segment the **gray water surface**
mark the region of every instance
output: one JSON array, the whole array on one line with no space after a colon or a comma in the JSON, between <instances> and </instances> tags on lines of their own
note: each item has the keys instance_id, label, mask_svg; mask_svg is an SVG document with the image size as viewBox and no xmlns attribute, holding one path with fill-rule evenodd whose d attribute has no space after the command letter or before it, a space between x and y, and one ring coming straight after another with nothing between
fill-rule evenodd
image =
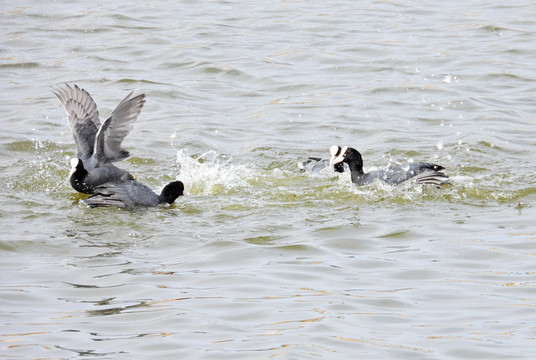
<instances>
[{"instance_id":1,"label":"gray water surface","mask_svg":"<svg viewBox=\"0 0 536 360\"><path fill-rule=\"evenodd\" d=\"M2 115L0 137L1 196L0 217L0 315L0 358L11 359L529 359L536 357L535 183L536 6L531 1L429 1L275 1L43 2L31 0L0 4L0 108ZM51 90L67 82L90 91L104 119L129 92L146 93L147 101L124 145L134 156L119 164L156 191L175 178L183 181L189 194L170 207L132 210L88 209L68 183L69 159L77 155L65 112ZM349 173L302 173L296 164L312 156L328 156L331 144L354 146L363 154L366 169L383 168L394 162L423 161L442 164L453 183L445 188L397 188L378 183L363 188L351 184Z\"/></svg>"}]
</instances>

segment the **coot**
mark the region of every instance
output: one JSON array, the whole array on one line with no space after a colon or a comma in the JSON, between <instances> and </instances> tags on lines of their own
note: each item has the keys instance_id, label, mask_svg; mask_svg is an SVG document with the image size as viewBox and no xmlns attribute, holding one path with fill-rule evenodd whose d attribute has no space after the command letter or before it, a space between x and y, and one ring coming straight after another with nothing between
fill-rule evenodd
<instances>
[{"instance_id":1,"label":"coot","mask_svg":"<svg viewBox=\"0 0 536 360\"><path fill-rule=\"evenodd\" d=\"M134 180L133 176L126 171L113 165L112 162L124 160L130 156L129 152L121 148L122 141L131 130L134 122L137 118L145 101L143 93L132 98L132 92L126 96L112 112L110 116L101 124L96 103L86 90L80 88L76 85L71 86L66 83L65 87L54 92L68 113L69 122L77 148L77 159L73 159L70 180L72 187L79 192L91 194L97 185L112 181Z\"/></svg>"},{"instance_id":2,"label":"coot","mask_svg":"<svg viewBox=\"0 0 536 360\"><path fill-rule=\"evenodd\" d=\"M366 173L363 170L363 162L361 154L355 149L347 146L340 147L334 144L330 149L331 157L330 164L348 163L350 169L352 182L361 185L369 184L378 179L387 183L396 185L401 184L430 184L439 187L447 183L449 178L441 171L445 167L430 163L411 163L404 165L393 164L386 170L377 170Z\"/></svg>"},{"instance_id":3,"label":"coot","mask_svg":"<svg viewBox=\"0 0 536 360\"><path fill-rule=\"evenodd\" d=\"M184 184L180 181L175 181L168 184L164 187L160 195L158 195L145 185L135 180L118 182L110 182L95 187L94 194L84 201L89 207L111 207L113 206L122 208L145 207L153 207L163 203L172 204L179 196L184 195Z\"/></svg>"}]
</instances>

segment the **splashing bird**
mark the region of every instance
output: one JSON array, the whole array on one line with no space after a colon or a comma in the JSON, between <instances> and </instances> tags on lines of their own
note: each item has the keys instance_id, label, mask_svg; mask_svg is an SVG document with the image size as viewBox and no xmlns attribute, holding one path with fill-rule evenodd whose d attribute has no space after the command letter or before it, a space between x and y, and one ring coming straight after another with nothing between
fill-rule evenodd
<instances>
[{"instance_id":1,"label":"splashing bird","mask_svg":"<svg viewBox=\"0 0 536 360\"><path fill-rule=\"evenodd\" d=\"M126 181L133 180L134 176L111 163L121 161L131 156L129 152L120 147L124 139L132 129L134 123L138 116L145 101L145 94L140 94L132 98L132 92L125 97L112 112L110 116L101 124L96 103L87 91L80 88L76 85L72 86L66 83L64 87L53 92L58 98L68 114L68 119L77 148L77 158L71 161L72 169L69 176L71 186L76 190L83 193L92 194L96 186L113 181Z\"/></svg>"},{"instance_id":2,"label":"splashing bird","mask_svg":"<svg viewBox=\"0 0 536 360\"><path fill-rule=\"evenodd\" d=\"M341 147L334 144L330 149L331 157L330 164L347 163L350 169L352 182L359 185L364 185L372 183L377 179L389 184L398 185L402 184L406 185L423 184L431 184L440 187L448 182L449 178L441 171L445 167L430 163L410 163L405 165L393 164L386 170L377 170L365 173L363 170L363 162L361 154L355 149L347 146Z\"/></svg>"}]
</instances>

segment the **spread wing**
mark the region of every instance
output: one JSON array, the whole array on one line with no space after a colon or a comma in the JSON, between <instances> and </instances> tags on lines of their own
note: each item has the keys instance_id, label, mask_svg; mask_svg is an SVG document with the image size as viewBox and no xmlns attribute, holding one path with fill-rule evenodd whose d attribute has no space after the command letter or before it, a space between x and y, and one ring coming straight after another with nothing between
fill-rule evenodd
<instances>
[{"instance_id":1,"label":"spread wing","mask_svg":"<svg viewBox=\"0 0 536 360\"><path fill-rule=\"evenodd\" d=\"M109 162L109 158L106 156L105 149L105 141L106 137L105 134L110 125L111 121L111 117L106 119L97 132L96 137L94 143L94 149L92 150L95 158L97 161L98 166L104 166L105 163Z\"/></svg>"},{"instance_id":2,"label":"spread wing","mask_svg":"<svg viewBox=\"0 0 536 360\"><path fill-rule=\"evenodd\" d=\"M124 139L132 129L134 123L138 116L145 101L145 95L143 94L131 98L132 94L131 92L113 111L110 116L105 122L109 122L107 128L103 133L103 142L98 146L103 146L103 148L98 150L103 152L104 160L112 162L123 160L130 156L129 152L121 148L121 145Z\"/></svg>"},{"instance_id":3,"label":"spread wing","mask_svg":"<svg viewBox=\"0 0 536 360\"><path fill-rule=\"evenodd\" d=\"M99 114L95 102L86 90L80 88L76 85L72 86L66 84L64 88L59 89L53 92L58 98L67 112L69 122L77 147L78 157L85 160L91 156L93 152L95 137L100 126Z\"/></svg>"}]
</instances>

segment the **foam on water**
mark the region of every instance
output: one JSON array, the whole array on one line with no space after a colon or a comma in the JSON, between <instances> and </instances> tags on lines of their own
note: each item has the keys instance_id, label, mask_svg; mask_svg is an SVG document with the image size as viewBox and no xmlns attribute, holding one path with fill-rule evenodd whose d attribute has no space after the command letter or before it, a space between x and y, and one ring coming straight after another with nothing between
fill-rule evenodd
<instances>
[{"instance_id":1,"label":"foam on water","mask_svg":"<svg viewBox=\"0 0 536 360\"><path fill-rule=\"evenodd\" d=\"M220 154L212 150L196 155L189 155L183 150L177 150L177 163L180 168L178 178L184 182L187 191L193 195L219 195L223 193L231 193L235 190L251 187L250 183L257 175L257 170L253 165L235 164L232 161L232 157Z\"/></svg>"}]
</instances>

